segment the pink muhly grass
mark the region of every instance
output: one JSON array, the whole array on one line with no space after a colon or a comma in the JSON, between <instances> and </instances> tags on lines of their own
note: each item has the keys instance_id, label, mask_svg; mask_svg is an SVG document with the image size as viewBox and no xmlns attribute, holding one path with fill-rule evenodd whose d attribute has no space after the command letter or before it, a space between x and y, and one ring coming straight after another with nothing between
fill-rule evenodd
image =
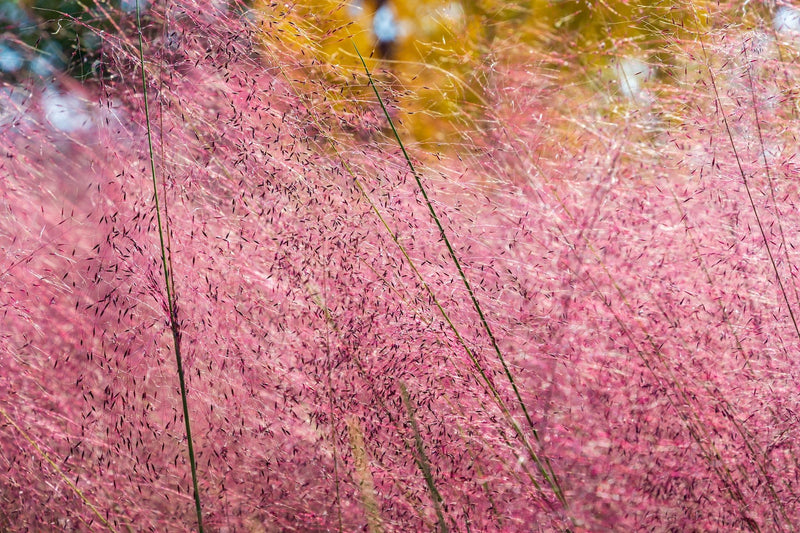
<instances>
[{"instance_id":1,"label":"pink muhly grass","mask_svg":"<svg viewBox=\"0 0 800 533\"><path fill-rule=\"evenodd\" d=\"M0 186L0 468L0 530L184 530L197 527L195 494L201 497L203 524L212 531L559 531L710 530L793 531L800 522L796 367L797 253L791 239L797 226L796 99L789 82L797 76L791 39L759 30L769 13L749 12L750 27L731 25L742 6L720 6L698 41L677 33L662 44L671 60L647 59L659 76L615 94L608 75L588 73L595 89L557 68L569 58L557 48L534 64L483 62L483 95L460 144L429 155L404 132L397 86L376 75L374 86L398 126L406 156L391 136L366 76L317 75L324 67L280 48L260 49L259 26L280 15L183 0L153 7L142 20L144 63L137 56L133 17L119 17L120 34L104 35L104 78L86 86L56 80L89 122L70 132L59 130L40 86L2 91ZM179 329L197 472L197 492L193 487L172 333ZM159 245L143 91L148 92L153 150L166 242ZM487 60L514 40L503 36L487 43ZM509 422L527 417L531 420L523 435ZM163 257L169 258L170 291L165 291ZM556 476L563 498L546 481L548 471ZM530 428L539 439L526 445Z\"/></svg>"}]
</instances>

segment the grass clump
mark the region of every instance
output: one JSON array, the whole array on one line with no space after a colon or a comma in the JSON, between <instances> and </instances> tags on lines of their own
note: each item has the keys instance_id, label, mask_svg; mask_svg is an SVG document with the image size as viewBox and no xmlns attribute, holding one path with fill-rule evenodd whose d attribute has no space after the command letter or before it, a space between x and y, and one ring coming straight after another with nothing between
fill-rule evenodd
<instances>
[{"instance_id":1,"label":"grass clump","mask_svg":"<svg viewBox=\"0 0 800 533\"><path fill-rule=\"evenodd\" d=\"M118 14L98 56L107 75L86 80L9 81L1 92L0 260L0 530L180 530L202 527L215 531L629 531L652 530L792 531L799 525L796 354L800 343L793 317L797 308L796 206L795 35L777 10L740 4L706 6L679 12L637 16L630 5L613 13L639 28L633 34L613 33L603 62L579 61L569 46L585 15L561 16L535 37L556 47L507 30L534 15L520 6L464 10L474 18L503 13L470 49L478 87L464 102L457 137L444 136L437 152L408 119L414 109L398 63L368 57L371 41L363 36L349 61L364 53L363 69L338 76L298 38L284 48L264 27L288 28L279 7L183 1L149 5L138 25L132 14ZM325 29L328 40L347 39L348 26ZM425 124L436 124L433 106Z\"/></svg>"}]
</instances>

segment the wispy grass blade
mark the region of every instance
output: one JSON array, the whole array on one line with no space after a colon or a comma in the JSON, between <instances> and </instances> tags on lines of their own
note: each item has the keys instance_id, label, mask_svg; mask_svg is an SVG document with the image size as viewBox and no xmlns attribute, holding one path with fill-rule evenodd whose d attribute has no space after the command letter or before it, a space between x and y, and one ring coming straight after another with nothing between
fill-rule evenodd
<instances>
[{"instance_id":1,"label":"wispy grass blade","mask_svg":"<svg viewBox=\"0 0 800 533\"><path fill-rule=\"evenodd\" d=\"M753 64L749 61L746 46L744 49L744 55L747 62L747 71L754 116L763 163L772 202L776 210L778 209L770 162L769 163L768 153L763 133L762 122L758 108L756 93L755 83L753 75ZM776 220L778 228L785 259L789 268L791 282L791 273L794 269L790 256L780 212L777 212ZM796 284L791 283L795 298L796 303L800 302L800 296L798 292Z\"/></svg>"},{"instance_id":2,"label":"wispy grass blade","mask_svg":"<svg viewBox=\"0 0 800 533\"><path fill-rule=\"evenodd\" d=\"M767 237L766 232L753 197L749 181L743 167L729 123L727 114L721 100L714 73L704 43L701 39L701 49L703 53L716 104L720 112L727 137L730 143L740 176L744 185L749 204L753 213L777 283L784 302L787 307L789 315L798 339L800 339L800 329L778 268Z\"/></svg>"},{"instance_id":3,"label":"wispy grass blade","mask_svg":"<svg viewBox=\"0 0 800 533\"><path fill-rule=\"evenodd\" d=\"M380 511L380 507L376 496L374 480L369 467L369 463L363 431L357 417L349 416L346 420L358 489L365 511L369 533L383 533L384 529Z\"/></svg>"},{"instance_id":4,"label":"wispy grass blade","mask_svg":"<svg viewBox=\"0 0 800 533\"><path fill-rule=\"evenodd\" d=\"M399 387L402 401L404 405L414 434L415 448L416 449L415 460L424 477L433 501L438 521L440 533L448 533L449 529L442 510L443 499L435 484L432 473L430 462L425 451L424 444L416 419L413 407L405 384L401 381Z\"/></svg>"},{"instance_id":5,"label":"wispy grass blade","mask_svg":"<svg viewBox=\"0 0 800 533\"><path fill-rule=\"evenodd\" d=\"M476 310L479 316L482 328L486 333L500 362L536 442L541 446L540 437L522 397L515 379L505 359L479 302L465 274L449 238L434 208L420 177L410 157L378 90L371 73L357 46L353 43L354 48L362 64L371 86L412 174L423 197L430 214L436 225L443 241ZM547 457L541 457L547 468L540 466L541 473L562 505L567 506L567 502L557 477Z\"/></svg>"},{"instance_id":6,"label":"wispy grass blade","mask_svg":"<svg viewBox=\"0 0 800 533\"><path fill-rule=\"evenodd\" d=\"M163 269L170 326L172 335L178 375L191 472L198 531L204 533L197 469L190 420L186 387L181 350L181 335L180 326L177 315L173 274L169 266L171 262L168 258L167 247L165 243L165 233L169 233L168 220L162 221L157 182L147 88L147 76L144 58L140 3L136 0L136 7L138 38L138 48L141 71L141 77L149 157L157 224L159 237L161 261Z\"/></svg>"},{"instance_id":7,"label":"wispy grass blade","mask_svg":"<svg viewBox=\"0 0 800 533\"><path fill-rule=\"evenodd\" d=\"M427 282L397 235L390 226L386 218L350 165L348 161L341 153L334 139L329 136L328 140L331 148L341 162L345 170L352 179L354 184L369 205L392 240L397 246L404 258L448 326L453 333L477 371L481 382L504 417L522 443L537 468L552 488L544 463L532 446L516 420L512 415L505 402L494 384L439 300L431 285ZM543 493L542 487L524 463L521 467L538 493ZM291 77L281 68L283 76L292 88L296 96L302 100L304 96L295 86ZM311 115L312 119L319 130L324 130L316 115ZM317 301L316 303L324 310L328 321L332 320L324 305ZM501 437L510 448L517 448L506 439L501 432ZM560 494L555 489L553 493Z\"/></svg>"},{"instance_id":8,"label":"wispy grass blade","mask_svg":"<svg viewBox=\"0 0 800 533\"><path fill-rule=\"evenodd\" d=\"M0 413L12 427L16 429L22 436L36 451L56 472L77 496L90 508L93 513L108 530L115 532L117 531L113 526L88 499L84 494L52 459L49 454L42 449L31 436L18 425L2 407L0 407Z\"/></svg>"}]
</instances>

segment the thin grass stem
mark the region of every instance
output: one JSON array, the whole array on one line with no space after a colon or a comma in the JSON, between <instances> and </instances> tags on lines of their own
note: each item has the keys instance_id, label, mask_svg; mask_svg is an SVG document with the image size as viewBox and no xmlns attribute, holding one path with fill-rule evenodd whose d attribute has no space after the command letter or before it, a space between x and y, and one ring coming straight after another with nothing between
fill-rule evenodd
<instances>
[{"instance_id":1,"label":"thin grass stem","mask_svg":"<svg viewBox=\"0 0 800 533\"><path fill-rule=\"evenodd\" d=\"M729 140L748 199L749 204L753 213L773 271L792 323L798 339L800 339L800 328L797 321L785 287L772 252L759 212L754 200L748 178L744 170L728 120L717 86L716 77L711 67L704 41L701 39L700 44L706 63L706 68L708 72L716 103L721 115L727 136Z\"/></svg>"},{"instance_id":2,"label":"thin grass stem","mask_svg":"<svg viewBox=\"0 0 800 533\"><path fill-rule=\"evenodd\" d=\"M495 386L449 316L431 287L424 278L397 235L391 228L377 205L372 199L361 181L355 174L347 161L340 152L333 139L329 138L329 142L334 152L342 163L346 171L361 194L368 203L393 241L398 247L410 267L461 346L480 375L481 381L506 420L509 424L542 475L547 480L548 476L541 458L533 449L528 439L506 405ZM534 487L539 493L543 493L542 487L524 463L523 469ZM291 78L285 73L281 66L281 71L297 96L302 99L302 95L296 90ZM312 115L318 129L322 131L318 120ZM504 437L504 441L510 448L514 447Z\"/></svg>"},{"instance_id":3,"label":"thin grass stem","mask_svg":"<svg viewBox=\"0 0 800 533\"><path fill-rule=\"evenodd\" d=\"M357 46L353 43L356 52L368 77L369 83L375 94L396 140L413 175L431 216L435 222L443 241L476 310L479 316L482 327L487 334L494 350L510 383L527 422L537 443L541 446L540 438L513 376L475 294L464 272L460 262L442 224L435 210L419 175L411 159L377 88L367 65ZM541 467L541 474L553 490L555 495L564 507L568 507L566 499L557 477L548 458L545 456L541 458L546 465L546 469Z\"/></svg>"},{"instance_id":4,"label":"thin grass stem","mask_svg":"<svg viewBox=\"0 0 800 533\"><path fill-rule=\"evenodd\" d=\"M776 219L778 227L785 259L789 268L790 276L793 269L793 265L790 257L784 230L781 214L778 209L770 164L767 154L767 150L764 138L762 124L758 108L756 97L755 84L752 72L753 66L748 59L747 50L745 47L744 53L747 64L747 72L756 127L764 165L765 176L766 176L772 202L777 214ZM791 284L794 290L795 302L800 302L800 298L796 284Z\"/></svg>"},{"instance_id":5,"label":"thin grass stem","mask_svg":"<svg viewBox=\"0 0 800 533\"><path fill-rule=\"evenodd\" d=\"M440 533L448 533L449 529L442 510L443 499L435 484L432 473L431 466L424 448L424 444L416 419L413 407L406 386L401 380L399 386L401 397L407 413L414 435L416 451L415 460L424 477L433 501L438 521Z\"/></svg>"},{"instance_id":6,"label":"thin grass stem","mask_svg":"<svg viewBox=\"0 0 800 533\"><path fill-rule=\"evenodd\" d=\"M181 332L177 314L174 285L165 243L165 233L169 233L168 221L162 221L159 199L149 109L147 85L147 77L144 57L140 7L139 0L137 0L136 5L138 40L138 48L141 70L141 75L147 138L154 199L160 246L161 261L163 269L165 284L170 327L172 335L178 375L191 472L198 532L204 532L196 462L190 420L187 394L181 350Z\"/></svg>"},{"instance_id":7,"label":"thin grass stem","mask_svg":"<svg viewBox=\"0 0 800 533\"><path fill-rule=\"evenodd\" d=\"M33 439L30 435L21 428L9 415L1 406L0 412L10 425L16 429L22 436L36 451L56 472L70 488L90 509L93 513L109 531L116 532L116 530L113 526L88 499L84 494L52 459Z\"/></svg>"}]
</instances>

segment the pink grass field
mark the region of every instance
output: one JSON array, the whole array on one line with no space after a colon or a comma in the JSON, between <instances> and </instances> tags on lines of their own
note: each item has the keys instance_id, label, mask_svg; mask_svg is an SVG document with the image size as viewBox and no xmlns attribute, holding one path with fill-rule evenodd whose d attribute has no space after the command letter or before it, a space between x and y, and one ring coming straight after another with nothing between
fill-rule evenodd
<instances>
[{"instance_id":1,"label":"pink grass field","mask_svg":"<svg viewBox=\"0 0 800 533\"><path fill-rule=\"evenodd\" d=\"M222 532L321 531L794 531L800 528L800 348L798 282L798 42L795 34L773 31L770 7L714 6L703 12L708 24L689 38L665 35L659 51L641 50L654 74L632 96L621 90L611 68L563 69L564 53L536 51L506 36L490 42L481 69L483 104L463 115L461 140L432 150L406 136L406 146L530 415L529 422L364 73L343 80L314 72L290 50L263 47L257 32L273 14L245 17L240 10L218 11L201 1L181 0L154 6L143 31L154 161L172 271L205 530ZM157 227L135 22L130 16L119 21L121 34L104 36L105 79L84 85L60 78L59 91L74 96L66 112L83 121L68 133L57 128L42 85L4 87L0 103L0 531L184 531L198 528ZM385 67L379 65L375 83L391 106L399 100Z\"/></svg>"}]
</instances>

